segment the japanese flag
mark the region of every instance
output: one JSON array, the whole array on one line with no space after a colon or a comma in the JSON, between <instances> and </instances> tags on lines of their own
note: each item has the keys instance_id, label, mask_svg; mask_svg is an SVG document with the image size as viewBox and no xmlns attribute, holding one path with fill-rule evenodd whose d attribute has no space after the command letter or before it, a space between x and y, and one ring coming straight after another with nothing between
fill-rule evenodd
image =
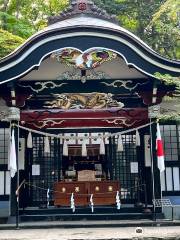
<instances>
[{"instance_id":1,"label":"japanese flag","mask_svg":"<svg viewBox=\"0 0 180 240\"><path fill-rule=\"evenodd\" d=\"M157 137L156 141L157 155L158 167L161 173L162 172L165 170L164 157L164 153L162 141L161 136L159 123L157 123Z\"/></svg>"}]
</instances>

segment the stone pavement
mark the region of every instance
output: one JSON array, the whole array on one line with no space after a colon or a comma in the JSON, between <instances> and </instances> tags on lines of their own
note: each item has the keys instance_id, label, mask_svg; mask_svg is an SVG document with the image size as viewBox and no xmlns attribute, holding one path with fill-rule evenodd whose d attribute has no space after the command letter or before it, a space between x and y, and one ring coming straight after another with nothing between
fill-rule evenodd
<instances>
[{"instance_id":1,"label":"stone pavement","mask_svg":"<svg viewBox=\"0 0 180 240\"><path fill-rule=\"evenodd\" d=\"M180 239L180 227L176 226L169 227L146 227L142 228L143 232L141 233L136 233L136 227L110 228L109 227L103 228L80 228L60 229L56 228L44 229L32 229L10 230L0 230L0 240L87 240L85 239L93 240L98 239L96 240L101 240L114 239L112 240L121 239L131 239L135 240L142 239L150 239L148 240L157 239Z\"/></svg>"}]
</instances>

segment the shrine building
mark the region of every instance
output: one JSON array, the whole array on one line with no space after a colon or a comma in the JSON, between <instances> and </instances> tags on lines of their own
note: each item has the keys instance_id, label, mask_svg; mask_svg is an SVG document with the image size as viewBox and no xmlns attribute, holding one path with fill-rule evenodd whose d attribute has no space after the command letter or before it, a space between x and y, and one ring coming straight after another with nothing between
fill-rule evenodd
<instances>
[{"instance_id":1,"label":"shrine building","mask_svg":"<svg viewBox=\"0 0 180 240\"><path fill-rule=\"evenodd\" d=\"M118 25L117 19L87 0L73 0L70 6L58 15L50 17L47 27L34 35L12 53L0 61L0 213L0 217L12 217L18 214L21 222L26 221L46 220L50 216L54 220L65 219L98 219L152 219L154 212L161 213L161 208L155 208L153 201L167 197L174 204L180 204L180 125L175 122L159 124L163 140L165 152L165 170L160 174L157 163L156 146L157 119L160 105L164 97L174 91L175 87L167 85L156 77L156 73L167 74L176 77L180 75L180 62L162 57L136 36L132 33Z\"/></svg>"}]
</instances>

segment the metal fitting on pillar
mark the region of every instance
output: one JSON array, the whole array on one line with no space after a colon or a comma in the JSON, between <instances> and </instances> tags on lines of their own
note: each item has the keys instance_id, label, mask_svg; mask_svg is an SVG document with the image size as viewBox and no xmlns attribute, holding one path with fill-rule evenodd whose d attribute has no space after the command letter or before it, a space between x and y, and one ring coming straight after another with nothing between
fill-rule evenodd
<instances>
[{"instance_id":1,"label":"metal fitting on pillar","mask_svg":"<svg viewBox=\"0 0 180 240\"><path fill-rule=\"evenodd\" d=\"M9 107L8 112L8 116L7 117L8 121L20 121L20 109L16 107Z\"/></svg>"}]
</instances>

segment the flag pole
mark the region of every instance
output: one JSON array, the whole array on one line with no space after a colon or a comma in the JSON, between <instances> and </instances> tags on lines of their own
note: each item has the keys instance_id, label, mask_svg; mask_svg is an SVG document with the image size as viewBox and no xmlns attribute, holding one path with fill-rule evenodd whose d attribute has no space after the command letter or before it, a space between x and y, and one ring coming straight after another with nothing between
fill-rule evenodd
<instances>
[{"instance_id":1,"label":"flag pole","mask_svg":"<svg viewBox=\"0 0 180 240\"><path fill-rule=\"evenodd\" d=\"M19 122L18 120L17 129L17 142L16 144L17 148L16 153L17 159L16 157L17 161L17 190L19 187L19 182L20 178L19 173L19 163L18 159L19 155ZM16 220L16 229L19 229L19 191L16 192L17 205Z\"/></svg>"},{"instance_id":2,"label":"flag pole","mask_svg":"<svg viewBox=\"0 0 180 240\"><path fill-rule=\"evenodd\" d=\"M154 160L153 156L152 141L152 120L150 116L150 147L151 163L151 167L152 183L152 191L153 205L154 217L155 215L155 210L156 212L155 205L155 187L154 172Z\"/></svg>"}]
</instances>

